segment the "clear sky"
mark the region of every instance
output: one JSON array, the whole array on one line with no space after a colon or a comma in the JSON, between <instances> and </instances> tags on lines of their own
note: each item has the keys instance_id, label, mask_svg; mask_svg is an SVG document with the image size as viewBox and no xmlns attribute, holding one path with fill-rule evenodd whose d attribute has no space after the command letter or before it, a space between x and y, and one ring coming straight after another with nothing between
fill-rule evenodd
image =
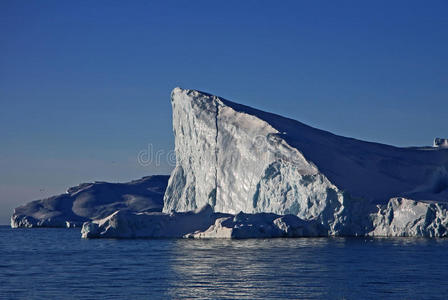
<instances>
[{"instance_id":1,"label":"clear sky","mask_svg":"<svg viewBox=\"0 0 448 300\"><path fill-rule=\"evenodd\" d=\"M153 174L168 174L172 168L165 156L173 147L169 92L176 86L202 90L240 103L288 116L313 126L342 135L401 146L430 145L435 136L448 137L448 1L140 1L10 1L0 0L0 224L8 224L13 208L28 201L64 192L67 187L94 180L125 181ZM137 159L139 153L149 147L161 154L160 164L140 165Z\"/></svg>"}]
</instances>

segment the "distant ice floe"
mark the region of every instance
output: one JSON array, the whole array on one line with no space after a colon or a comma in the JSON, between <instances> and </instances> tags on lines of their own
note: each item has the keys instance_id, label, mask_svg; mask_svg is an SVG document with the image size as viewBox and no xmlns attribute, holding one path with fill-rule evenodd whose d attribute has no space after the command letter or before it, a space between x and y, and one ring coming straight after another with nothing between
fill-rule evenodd
<instances>
[{"instance_id":1,"label":"distant ice floe","mask_svg":"<svg viewBox=\"0 0 448 300\"><path fill-rule=\"evenodd\" d=\"M69 188L65 194L50 197L45 199L33 201L26 204L15 209L11 219L11 228L25 227L29 228L36 227L81 227L83 223L90 220L103 218L118 210L128 210L132 212L153 211L161 211L163 206L163 197L169 176L156 175L158 176L149 176L126 183L110 183L104 182L84 183L77 186Z\"/></svg>"}]
</instances>

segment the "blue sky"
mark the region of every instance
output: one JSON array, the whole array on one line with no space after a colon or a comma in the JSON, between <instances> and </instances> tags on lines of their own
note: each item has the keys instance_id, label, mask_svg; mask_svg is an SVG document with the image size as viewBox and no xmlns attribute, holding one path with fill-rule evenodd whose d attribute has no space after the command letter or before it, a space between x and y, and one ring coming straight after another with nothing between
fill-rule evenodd
<instances>
[{"instance_id":1,"label":"blue sky","mask_svg":"<svg viewBox=\"0 0 448 300\"><path fill-rule=\"evenodd\" d=\"M166 155L173 147L169 93L175 86L206 91L240 103L288 116L313 126L347 136L402 146L430 144L435 136L448 136L448 3L444 1L134 1L2 1L0 7L0 224L7 224L13 208L24 202L63 192L67 187L91 180L124 181L152 174L168 174L172 167L162 157L161 164L140 165L137 160L138 153L152 145L152 149Z\"/></svg>"}]
</instances>

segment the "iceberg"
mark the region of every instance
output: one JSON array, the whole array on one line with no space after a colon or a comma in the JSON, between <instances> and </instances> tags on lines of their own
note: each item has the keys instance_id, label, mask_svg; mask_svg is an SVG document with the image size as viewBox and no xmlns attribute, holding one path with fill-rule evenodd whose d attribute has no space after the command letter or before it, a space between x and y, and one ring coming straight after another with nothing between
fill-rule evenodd
<instances>
[{"instance_id":1,"label":"iceberg","mask_svg":"<svg viewBox=\"0 0 448 300\"><path fill-rule=\"evenodd\" d=\"M159 175L144 177L140 179L125 183L112 183L104 182L84 183L77 186L69 188L66 193L40 200L36 200L28 203L15 209L11 219L11 228L25 227L29 228L34 227L80 227L85 222L90 220L103 218L118 210L124 210L132 212L153 211L161 211L163 206L163 197L169 176Z\"/></svg>"},{"instance_id":2,"label":"iceberg","mask_svg":"<svg viewBox=\"0 0 448 300\"><path fill-rule=\"evenodd\" d=\"M433 146L435 147L448 148L448 139L440 138L435 138L434 141Z\"/></svg>"},{"instance_id":3,"label":"iceberg","mask_svg":"<svg viewBox=\"0 0 448 300\"><path fill-rule=\"evenodd\" d=\"M204 92L175 88L171 95L176 158L176 166L170 176L164 197L163 213L117 213L104 219L84 224L82 237L189 237L193 238L226 237L235 238L297 236L416 236L447 237L448 167L448 150L444 147L397 147L340 136L309 126L294 120L239 104ZM198 221L204 216L195 212L209 206L206 220ZM186 226L185 218L191 218L191 226ZM159 231L156 235L152 226Z\"/></svg>"},{"instance_id":4,"label":"iceberg","mask_svg":"<svg viewBox=\"0 0 448 300\"><path fill-rule=\"evenodd\" d=\"M416 201L431 200L444 204L448 199L448 150L441 147L413 147L403 148L358 140L340 136L308 126L300 122L239 104L199 91L176 88L172 91L173 125L177 163L171 175L164 198L164 212L193 210L208 203L215 211L233 214L240 212L251 213L269 212L281 215L292 214L304 220L317 220L328 229L329 235L367 235L378 225L377 206L387 208L392 198L401 197Z\"/></svg>"}]
</instances>

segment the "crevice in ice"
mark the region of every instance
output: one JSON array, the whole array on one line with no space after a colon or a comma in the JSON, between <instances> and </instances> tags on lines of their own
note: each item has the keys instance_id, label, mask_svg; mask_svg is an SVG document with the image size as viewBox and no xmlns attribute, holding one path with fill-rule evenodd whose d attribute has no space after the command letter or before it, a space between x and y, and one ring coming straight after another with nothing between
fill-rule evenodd
<instances>
[{"instance_id":1,"label":"crevice in ice","mask_svg":"<svg viewBox=\"0 0 448 300\"><path fill-rule=\"evenodd\" d=\"M258 182L256 186L256 188L255 192L253 196L253 208L257 208L259 198L260 190L260 182Z\"/></svg>"},{"instance_id":2,"label":"crevice in ice","mask_svg":"<svg viewBox=\"0 0 448 300\"><path fill-rule=\"evenodd\" d=\"M219 104L216 100L215 124L216 133L215 136L215 158L216 162L215 167L215 186L214 191L213 189L211 193L212 195L211 201L212 199L212 207L215 208L217 196L218 180L217 175L218 177L218 150L219 152L218 145L218 139L219 129L218 124L219 108Z\"/></svg>"}]
</instances>

